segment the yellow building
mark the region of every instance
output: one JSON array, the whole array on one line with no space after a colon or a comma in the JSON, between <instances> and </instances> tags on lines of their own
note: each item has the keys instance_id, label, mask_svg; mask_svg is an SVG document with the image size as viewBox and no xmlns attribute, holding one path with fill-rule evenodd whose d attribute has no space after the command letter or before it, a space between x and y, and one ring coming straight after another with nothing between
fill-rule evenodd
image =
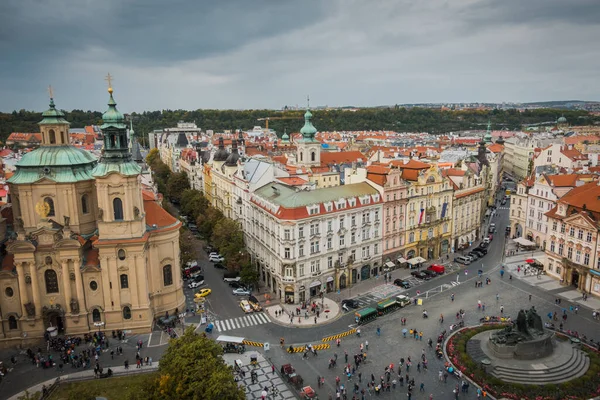
<instances>
[{"instance_id":1,"label":"yellow building","mask_svg":"<svg viewBox=\"0 0 600 400\"><path fill-rule=\"evenodd\" d=\"M104 148L100 161L88 152L69 145L68 131L69 125L52 100L40 123L42 142L40 148L28 153L18 162L15 173L9 180L14 221L0 220L9 229L0 229L10 238L3 254L0 275L0 307L2 311L0 323L0 341L10 344L37 340L50 328L69 335L104 330L128 329L137 332L149 332L154 319L185 308L180 270L178 241L180 222L160 207L153 193L142 191L139 165L132 161L128 146L124 117L117 109L111 90L108 110L103 115Z\"/></svg>"}]
</instances>

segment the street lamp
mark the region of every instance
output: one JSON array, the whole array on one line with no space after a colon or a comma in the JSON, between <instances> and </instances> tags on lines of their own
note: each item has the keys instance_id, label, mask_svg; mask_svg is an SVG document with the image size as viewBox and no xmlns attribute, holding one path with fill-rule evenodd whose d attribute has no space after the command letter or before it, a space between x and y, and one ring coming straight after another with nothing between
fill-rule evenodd
<instances>
[{"instance_id":1,"label":"street lamp","mask_svg":"<svg viewBox=\"0 0 600 400\"><path fill-rule=\"evenodd\" d=\"M94 325L94 326L98 327L98 332L100 335L101 331L101 327L105 325L105 322L101 322L103 321L99 322L95 322Z\"/></svg>"}]
</instances>

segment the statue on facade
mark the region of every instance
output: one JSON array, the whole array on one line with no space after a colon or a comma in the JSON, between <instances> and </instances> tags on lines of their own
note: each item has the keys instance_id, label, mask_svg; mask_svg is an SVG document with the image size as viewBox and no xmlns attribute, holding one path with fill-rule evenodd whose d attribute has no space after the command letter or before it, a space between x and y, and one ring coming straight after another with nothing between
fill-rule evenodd
<instances>
[{"instance_id":1,"label":"statue on facade","mask_svg":"<svg viewBox=\"0 0 600 400\"><path fill-rule=\"evenodd\" d=\"M70 217L65 215L63 218L64 218L64 227L69 227L70 221Z\"/></svg>"},{"instance_id":2,"label":"statue on facade","mask_svg":"<svg viewBox=\"0 0 600 400\"><path fill-rule=\"evenodd\" d=\"M28 303L24 305L28 317L35 317L35 305L31 302Z\"/></svg>"},{"instance_id":3,"label":"statue on facade","mask_svg":"<svg viewBox=\"0 0 600 400\"><path fill-rule=\"evenodd\" d=\"M134 217L137 218L139 217L140 213L140 212L139 208L134 206Z\"/></svg>"},{"instance_id":4,"label":"statue on facade","mask_svg":"<svg viewBox=\"0 0 600 400\"><path fill-rule=\"evenodd\" d=\"M102 208L98 208L98 219L102 219L103 215L103 210Z\"/></svg>"},{"instance_id":5,"label":"statue on facade","mask_svg":"<svg viewBox=\"0 0 600 400\"><path fill-rule=\"evenodd\" d=\"M79 304L77 299L73 298L72 298L70 302L71 312L74 314L79 314Z\"/></svg>"}]
</instances>

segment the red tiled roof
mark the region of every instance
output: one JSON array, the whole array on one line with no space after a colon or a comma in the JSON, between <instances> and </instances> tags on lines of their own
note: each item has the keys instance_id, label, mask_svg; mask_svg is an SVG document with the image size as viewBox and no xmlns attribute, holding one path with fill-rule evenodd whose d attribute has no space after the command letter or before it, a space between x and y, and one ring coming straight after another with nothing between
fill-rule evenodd
<instances>
[{"instance_id":1,"label":"red tiled roof","mask_svg":"<svg viewBox=\"0 0 600 400\"><path fill-rule=\"evenodd\" d=\"M403 160L394 160L390 161L390 165L396 166L402 169L411 169L418 170L423 169L430 168L431 165L414 159L410 159L406 164Z\"/></svg>"},{"instance_id":2,"label":"red tiled roof","mask_svg":"<svg viewBox=\"0 0 600 400\"><path fill-rule=\"evenodd\" d=\"M445 176L464 176L466 172L462 170L454 168L448 168L450 169L446 169L442 170L442 175Z\"/></svg>"},{"instance_id":3,"label":"red tiled roof","mask_svg":"<svg viewBox=\"0 0 600 400\"><path fill-rule=\"evenodd\" d=\"M481 192L485 190L485 188L481 187L477 188L475 188L466 192L456 195L455 198L462 198L471 195Z\"/></svg>"},{"instance_id":4,"label":"red tiled roof","mask_svg":"<svg viewBox=\"0 0 600 400\"><path fill-rule=\"evenodd\" d=\"M85 257L85 266L98 266L99 264L99 250L94 248L91 248L86 252Z\"/></svg>"},{"instance_id":5,"label":"red tiled roof","mask_svg":"<svg viewBox=\"0 0 600 400\"><path fill-rule=\"evenodd\" d=\"M494 153L501 153L503 150L504 152L504 146L499 144L496 144L496 143L489 146L488 147L489 150Z\"/></svg>"},{"instance_id":6,"label":"red tiled roof","mask_svg":"<svg viewBox=\"0 0 600 400\"><path fill-rule=\"evenodd\" d=\"M600 136L596 135L573 135L575 136L566 137L563 139L565 144L567 145L572 144L574 145L586 141L590 143L596 143L600 142Z\"/></svg>"},{"instance_id":7,"label":"red tiled roof","mask_svg":"<svg viewBox=\"0 0 600 400\"><path fill-rule=\"evenodd\" d=\"M579 151L575 149L563 149L562 148L561 153L570 159L574 161L579 160L586 160L588 155L584 155Z\"/></svg>"},{"instance_id":8,"label":"red tiled roof","mask_svg":"<svg viewBox=\"0 0 600 400\"><path fill-rule=\"evenodd\" d=\"M367 158L359 151L346 151L342 152L321 152L321 164L323 165L338 164L348 162L361 161L366 162Z\"/></svg>"},{"instance_id":9,"label":"red tiled roof","mask_svg":"<svg viewBox=\"0 0 600 400\"><path fill-rule=\"evenodd\" d=\"M142 190L142 194L144 202L145 201L155 201L156 199L154 193L148 190Z\"/></svg>"},{"instance_id":10,"label":"red tiled roof","mask_svg":"<svg viewBox=\"0 0 600 400\"><path fill-rule=\"evenodd\" d=\"M306 184L308 181L298 177L282 177L276 179L283 183L292 186L298 186Z\"/></svg>"},{"instance_id":11,"label":"red tiled roof","mask_svg":"<svg viewBox=\"0 0 600 400\"><path fill-rule=\"evenodd\" d=\"M412 181L416 181L418 180L419 170L410 169L406 169L402 171L402 178L406 180Z\"/></svg>"},{"instance_id":12,"label":"red tiled roof","mask_svg":"<svg viewBox=\"0 0 600 400\"><path fill-rule=\"evenodd\" d=\"M593 174L566 174L562 175L547 175L546 177L553 187L572 187L576 186L576 182L579 180L593 177Z\"/></svg>"},{"instance_id":13,"label":"red tiled roof","mask_svg":"<svg viewBox=\"0 0 600 400\"><path fill-rule=\"evenodd\" d=\"M2 270L5 271L12 271L14 267L14 254L7 253L4 257L2 261Z\"/></svg>"},{"instance_id":14,"label":"red tiled roof","mask_svg":"<svg viewBox=\"0 0 600 400\"><path fill-rule=\"evenodd\" d=\"M174 217L161 207L158 203L153 200L144 200L144 209L146 213L146 224L152 226L156 225L160 230L160 228L172 226L173 224L180 223L179 220Z\"/></svg>"}]
</instances>

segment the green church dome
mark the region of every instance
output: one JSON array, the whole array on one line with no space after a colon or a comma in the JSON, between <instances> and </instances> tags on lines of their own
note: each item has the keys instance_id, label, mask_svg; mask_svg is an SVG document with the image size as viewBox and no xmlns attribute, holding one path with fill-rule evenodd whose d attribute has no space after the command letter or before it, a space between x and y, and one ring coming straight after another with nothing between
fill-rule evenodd
<instances>
[{"instance_id":1,"label":"green church dome","mask_svg":"<svg viewBox=\"0 0 600 400\"><path fill-rule=\"evenodd\" d=\"M18 184L34 183L44 178L60 183L70 183L80 181L93 180L91 173L98 160L90 152L76 148L72 146L43 146L35 150L25 154L17 164L15 173L8 181L9 183Z\"/></svg>"},{"instance_id":2,"label":"green church dome","mask_svg":"<svg viewBox=\"0 0 600 400\"><path fill-rule=\"evenodd\" d=\"M128 128L126 127L124 115L121 112L117 110L115 101L113 97L113 92L112 88L109 89L110 96L108 105L109 107L107 111L102 115L103 124L101 125L101 129L111 128L124 129Z\"/></svg>"},{"instance_id":3,"label":"green church dome","mask_svg":"<svg viewBox=\"0 0 600 400\"><path fill-rule=\"evenodd\" d=\"M302 135L302 140L307 141L313 141L314 137L317 132L317 130L313 125L311 121L312 115L312 114L307 108L307 110L304 116L305 122L304 126L301 128L300 132Z\"/></svg>"}]
</instances>

